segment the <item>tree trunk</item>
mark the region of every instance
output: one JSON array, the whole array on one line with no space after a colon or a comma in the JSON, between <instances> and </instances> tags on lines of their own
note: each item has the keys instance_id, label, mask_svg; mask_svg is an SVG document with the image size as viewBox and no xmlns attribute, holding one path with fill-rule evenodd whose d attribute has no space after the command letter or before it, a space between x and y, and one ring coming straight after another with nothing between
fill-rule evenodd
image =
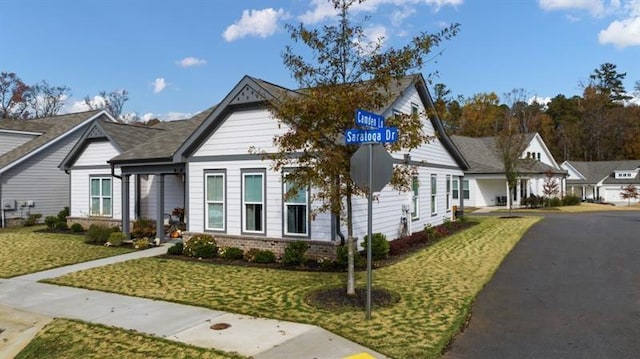
<instances>
[{"instance_id":1,"label":"tree trunk","mask_svg":"<svg viewBox=\"0 0 640 359\"><path fill-rule=\"evenodd\" d=\"M351 184L347 183L346 195L347 209L347 239L348 257L347 280L347 295L355 295L355 274L354 265L355 245L353 236L352 197L352 191Z\"/></svg>"}]
</instances>

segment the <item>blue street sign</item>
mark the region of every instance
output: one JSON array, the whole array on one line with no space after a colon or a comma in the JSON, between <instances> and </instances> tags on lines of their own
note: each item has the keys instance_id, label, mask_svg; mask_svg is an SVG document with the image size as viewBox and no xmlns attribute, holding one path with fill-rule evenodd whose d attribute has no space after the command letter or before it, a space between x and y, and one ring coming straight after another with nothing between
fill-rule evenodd
<instances>
[{"instance_id":1,"label":"blue street sign","mask_svg":"<svg viewBox=\"0 0 640 359\"><path fill-rule=\"evenodd\" d=\"M398 131L397 127L384 127L382 128L370 129L366 130L358 129L350 129L345 132L345 143L348 144L377 143L393 143L398 141Z\"/></svg>"},{"instance_id":2,"label":"blue street sign","mask_svg":"<svg viewBox=\"0 0 640 359\"><path fill-rule=\"evenodd\" d=\"M356 125L375 129L384 127L384 117L376 114L359 109L356 110L355 121Z\"/></svg>"}]
</instances>

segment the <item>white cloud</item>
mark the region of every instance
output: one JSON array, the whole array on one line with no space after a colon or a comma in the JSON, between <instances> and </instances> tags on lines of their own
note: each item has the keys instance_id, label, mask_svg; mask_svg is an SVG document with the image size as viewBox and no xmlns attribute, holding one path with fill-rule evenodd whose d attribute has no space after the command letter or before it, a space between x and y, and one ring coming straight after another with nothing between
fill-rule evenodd
<instances>
[{"instance_id":1,"label":"white cloud","mask_svg":"<svg viewBox=\"0 0 640 359\"><path fill-rule=\"evenodd\" d=\"M289 14L282 9L275 10L271 8L260 10L244 10L241 19L237 21L226 29L223 34L223 37L228 43L247 36L255 36L265 38L274 34L278 27L278 20L289 18Z\"/></svg>"},{"instance_id":2,"label":"white cloud","mask_svg":"<svg viewBox=\"0 0 640 359\"><path fill-rule=\"evenodd\" d=\"M407 16L416 11L409 6L414 5L425 4L431 6L436 11L445 6L455 6L463 4L464 0L370 0L362 3L355 3L352 8L353 12L375 12L381 5L392 5L400 8L404 11L409 13ZM336 16L337 12L330 1L324 0L311 0L311 9L298 17L300 21L306 24L314 24ZM398 18L398 14L394 13L391 18Z\"/></svg>"},{"instance_id":3,"label":"white cloud","mask_svg":"<svg viewBox=\"0 0 640 359\"><path fill-rule=\"evenodd\" d=\"M614 21L605 29L600 31L598 35L598 39L601 44L612 44L617 47L622 48L632 46L640 46L640 16L637 17Z\"/></svg>"},{"instance_id":4,"label":"white cloud","mask_svg":"<svg viewBox=\"0 0 640 359\"><path fill-rule=\"evenodd\" d=\"M163 78L156 78L153 83L154 89L153 91L154 93L155 94L159 93L165 89L166 85L165 79Z\"/></svg>"},{"instance_id":5,"label":"white cloud","mask_svg":"<svg viewBox=\"0 0 640 359\"><path fill-rule=\"evenodd\" d=\"M169 121L180 120L190 118L194 115L191 113L176 112L158 113L147 112L141 115L140 119L145 122L152 119L158 119L162 121Z\"/></svg>"},{"instance_id":6,"label":"white cloud","mask_svg":"<svg viewBox=\"0 0 640 359\"><path fill-rule=\"evenodd\" d=\"M184 68L204 65L208 62L207 61L203 59L199 59L195 57L186 57L176 62L177 65Z\"/></svg>"},{"instance_id":7,"label":"white cloud","mask_svg":"<svg viewBox=\"0 0 640 359\"><path fill-rule=\"evenodd\" d=\"M592 15L597 16L604 14L605 8L604 0L539 0L539 6L543 9L548 11L561 10L584 10L590 12ZM613 3L619 2L615 0L611 2Z\"/></svg>"},{"instance_id":8,"label":"white cloud","mask_svg":"<svg viewBox=\"0 0 640 359\"><path fill-rule=\"evenodd\" d=\"M373 26L375 27L370 27L363 30L364 34L364 39L365 43L361 45L363 53L368 54L373 52L379 41L381 46L384 46L385 39L387 38L387 29L383 26Z\"/></svg>"}]
</instances>

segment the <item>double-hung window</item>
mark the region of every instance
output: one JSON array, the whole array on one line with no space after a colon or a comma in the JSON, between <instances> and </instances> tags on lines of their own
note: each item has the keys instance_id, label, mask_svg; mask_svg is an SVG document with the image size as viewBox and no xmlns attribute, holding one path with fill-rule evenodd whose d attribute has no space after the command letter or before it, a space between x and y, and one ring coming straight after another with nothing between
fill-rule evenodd
<instances>
[{"instance_id":1,"label":"double-hung window","mask_svg":"<svg viewBox=\"0 0 640 359\"><path fill-rule=\"evenodd\" d=\"M470 197L469 184L469 180L463 180L463 199L468 200Z\"/></svg>"},{"instance_id":2,"label":"double-hung window","mask_svg":"<svg viewBox=\"0 0 640 359\"><path fill-rule=\"evenodd\" d=\"M454 200L459 199L459 183L458 179L453 179L452 182L452 197Z\"/></svg>"},{"instance_id":3,"label":"double-hung window","mask_svg":"<svg viewBox=\"0 0 640 359\"><path fill-rule=\"evenodd\" d=\"M104 216L108 217L112 216L112 181L110 177L90 177L90 195L91 199L90 208L90 214L93 216Z\"/></svg>"},{"instance_id":4,"label":"double-hung window","mask_svg":"<svg viewBox=\"0 0 640 359\"><path fill-rule=\"evenodd\" d=\"M432 174L430 178L431 180L431 214L436 216L437 212L437 176L436 174Z\"/></svg>"},{"instance_id":5,"label":"double-hung window","mask_svg":"<svg viewBox=\"0 0 640 359\"><path fill-rule=\"evenodd\" d=\"M450 211L451 209L451 175L447 175L446 178L446 211Z\"/></svg>"},{"instance_id":6,"label":"double-hung window","mask_svg":"<svg viewBox=\"0 0 640 359\"><path fill-rule=\"evenodd\" d=\"M219 172L205 173L206 189L206 230L212 230L225 231L225 215L226 211L225 204L225 173L221 171Z\"/></svg>"},{"instance_id":7,"label":"double-hung window","mask_svg":"<svg viewBox=\"0 0 640 359\"><path fill-rule=\"evenodd\" d=\"M413 175L412 178L412 209L411 216L412 220L416 220L419 219L419 212L420 214L419 207L419 178L417 175Z\"/></svg>"},{"instance_id":8,"label":"double-hung window","mask_svg":"<svg viewBox=\"0 0 640 359\"><path fill-rule=\"evenodd\" d=\"M264 209L265 205L264 186L264 172L246 172L242 174L242 188L243 192L242 199L243 229L244 232L255 233L265 233L265 228L264 224L265 220L265 213Z\"/></svg>"},{"instance_id":9,"label":"double-hung window","mask_svg":"<svg viewBox=\"0 0 640 359\"><path fill-rule=\"evenodd\" d=\"M309 234L308 221L308 192L307 188L295 189L294 184L285 180L284 183L285 198L283 203L284 209L284 234L294 236L306 236Z\"/></svg>"}]
</instances>

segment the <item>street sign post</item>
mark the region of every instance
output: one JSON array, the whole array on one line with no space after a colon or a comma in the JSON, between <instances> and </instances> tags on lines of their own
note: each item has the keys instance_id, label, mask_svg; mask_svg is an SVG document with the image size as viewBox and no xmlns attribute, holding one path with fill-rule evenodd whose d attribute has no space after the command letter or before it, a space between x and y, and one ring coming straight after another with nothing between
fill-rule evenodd
<instances>
[{"instance_id":1,"label":"street sign post","mask_svg":"<svg viewBox=\"0 0 640 359\"><path fill-rule=\"evenodd\" d=\"M398 129L394 127L385 127L385 117L359 109L355 113L355 124L364 128L356 128L345 131L345 144L366 144L366 151L362 146L355 152L351 159L351 177L355 184L367 193L368 199L367 264L367 286L366 309L366 319L371 319L372 264L372 194L383 189L391 178L393 171L393 159L381 144L397 142L399 137Z\"/></svg>"}]
</instances>

